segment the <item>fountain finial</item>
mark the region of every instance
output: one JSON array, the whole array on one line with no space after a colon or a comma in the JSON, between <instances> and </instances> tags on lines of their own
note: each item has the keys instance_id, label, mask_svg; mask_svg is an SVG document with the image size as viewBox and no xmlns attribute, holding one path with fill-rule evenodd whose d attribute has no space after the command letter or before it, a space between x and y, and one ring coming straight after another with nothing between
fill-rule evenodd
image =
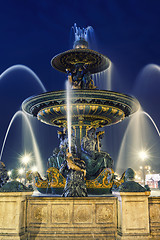
<instances>
[{"instance_id":1,"label":"fountain finial","mask_svg":"<svg viewBox=\"0 0 160 240\"><path fill-rule=\"evenodd\" d=\"M76 22L73 27L75 36L75 40L74 43L73 48L88 48L88 31L93 28L90 26L86 27L88 28L83 28L77 27L77 26Z\"/></svg>"}]
</instances>

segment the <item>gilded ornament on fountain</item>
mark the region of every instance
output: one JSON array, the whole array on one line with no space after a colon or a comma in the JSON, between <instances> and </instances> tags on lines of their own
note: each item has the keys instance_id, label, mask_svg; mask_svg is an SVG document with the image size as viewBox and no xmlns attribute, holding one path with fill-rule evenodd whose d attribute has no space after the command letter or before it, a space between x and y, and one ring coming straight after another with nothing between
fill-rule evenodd
<instances>
[{"instance_id":1,"label":"gilded ornament on fountain","mask_svg":"<svg viewBox=\"0 0 160 240\"><path fill-rule=\"evenodd\" d=\"M117 92L104 90L100 90L96 87L91 74L102 72L110 67L111 61L104 55L88 48L87 35L87 30L78 28L74 25L75 35L74 49L66 51L55 56L51 61L51 65L57 70L66 73L71 86L70 104L72 135L71 137L72 141L72 157L67 157L66 150L68 147L67 124L67 114L66 91L57 91L47 92L40 95L28 98L24 101L22 106L23 110L32 115L42 122L54 126L61 128L59 135L60 143L59 147L48 160L47 180L43 180L37 172L35 175L36 185L39 191L45 192L45 189L53 193L62 193L65 187L64 196L68 196L68 191L67 187L74 188L74 183L69 185L67 181L78 174L79 179L82 181L78 183L81 189L86 185L88 194L102 194L110 192L113 186L117 186L124 181L124 176L119 182L114 179L113 162L109 154L101 150L101 140L104 134L100 128L118 123L137 111L139 107L139 102L133 97ZM69 161L73 161L73 165L79 166L81 171L71 170L68 166ZM86 176L81 173L85 168Z\"/></svg>"}]
</instances>

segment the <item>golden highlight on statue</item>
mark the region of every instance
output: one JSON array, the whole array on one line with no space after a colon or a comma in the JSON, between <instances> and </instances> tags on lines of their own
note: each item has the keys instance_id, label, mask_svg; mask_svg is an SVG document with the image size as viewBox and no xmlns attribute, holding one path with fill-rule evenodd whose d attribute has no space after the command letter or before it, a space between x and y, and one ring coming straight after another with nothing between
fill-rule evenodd
<instances>
[{"instance_id":1,"label":"golden highlight on statue","mask_svg":"<svg viewBox=\"0 0 160 240\"><path fill-rule=\"evenodd\" d=\"M77 158L78 159L74 159L72 155L72 153L68 152L68 148L66 151L66 158L62 164L60 169L60 173L63 174L66 170L66 175L67 175L66 179L66 183L62 196L65 197L86 197L87 195L87 190L85 180L86 172L86 168L85 163L84 161Z\"/></svg>"}]
</instances>

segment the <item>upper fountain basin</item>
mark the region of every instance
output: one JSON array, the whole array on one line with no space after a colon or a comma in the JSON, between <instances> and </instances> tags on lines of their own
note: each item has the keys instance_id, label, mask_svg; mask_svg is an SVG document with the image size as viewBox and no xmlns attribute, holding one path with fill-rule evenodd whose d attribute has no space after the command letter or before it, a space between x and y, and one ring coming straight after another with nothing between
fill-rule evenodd
<instances>
[{"instance_id":1,"label":"upper fountain basin","mask_svg":"<svg viewBox=\"0 0 160 240\"><path fill-rule=\"evenodd\" d=\"M139 109L139 102L133 97L123 94L111 91L99 90L73 90L70 97L71 101L71 105L72 125L80 125L100 127L117 123L121 121L135 112ZM66 95L66 91L53 91L51 92L43 93L43 94L26 99L22 104L22 109L28 113L36 117L41 121L47 124L60 127L67 127L67 112Z\"/></svg>"},{"instance_id":2,"label":"upper fountain basin","mask_svg":"<svg viewBox=\"0 0 160 240\"><path fill-rule=\"evenodd\" d=\"M92 74L100 72L106 70L110 65L111 61L105 56L93 50L84 48L85 49L79 48L77 49L72 49L59 54L54 57L51 61L51 65L56 69L62 72L65 72L69 70L70 72L74 71L76 64L81 64L86 66L88 72L89 72Z\"/></svg>"}]
</instances>

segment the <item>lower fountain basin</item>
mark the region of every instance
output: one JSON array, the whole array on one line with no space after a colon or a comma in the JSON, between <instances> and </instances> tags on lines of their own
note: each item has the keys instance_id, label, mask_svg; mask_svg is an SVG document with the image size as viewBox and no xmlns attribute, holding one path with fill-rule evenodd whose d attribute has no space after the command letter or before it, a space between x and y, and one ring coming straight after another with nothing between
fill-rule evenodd
<instances>
[{"instance_id":1,"label":"lower fountain basin","mask_svg":"<svg viewBox=\"0 0 160 240\"><path fill-rule=\"evenodd\" d=\"M139 102L133 97L123 94L111 91L99 90L92 89L90 90L72 90L71 97L70 95L71 103L72 125L78 125L80 121L82 125L91 126L102 127L107 125L111 125L117 123L121 121L135 112L139 109ZM28 113L36 117L41 121L47 124L60 127L67 127L67 116L66 95L66 91L52 91L54 92L49 92L36 96L31 97L25 100L22 105L22 109Z\"/></svg>"}]
</instances>

